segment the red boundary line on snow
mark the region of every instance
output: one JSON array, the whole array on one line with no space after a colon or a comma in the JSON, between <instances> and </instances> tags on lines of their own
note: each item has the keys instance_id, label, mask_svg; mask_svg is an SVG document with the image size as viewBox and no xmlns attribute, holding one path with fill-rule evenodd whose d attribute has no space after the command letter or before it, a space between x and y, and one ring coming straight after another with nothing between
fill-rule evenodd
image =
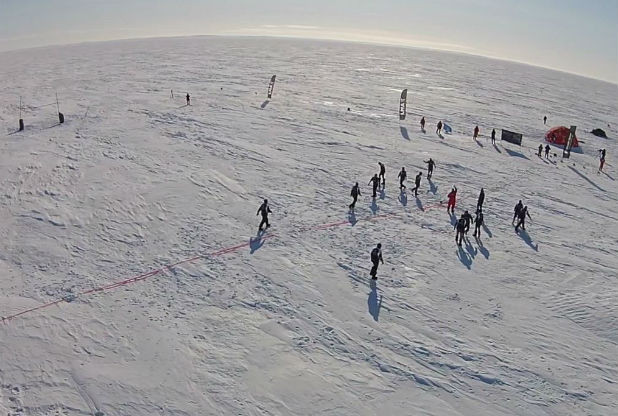
<instances>
[{"instance_id":1,"label":"red boundary line on snow","mask_svg":"<svg viewBox=\"0 0 618 416\"><path fill-rule=\"evenodd\" d=\"M232 246L220 249L211 253L197 255L161 267L126 279L114 282L98 287L86 290L78 293L72 298L65 297L26 309L14 314L1 318L2 323L7 323L23 315L50 307L65 302L69 303L78 297L111 290L145 280L183 264L191 263L204 258L211 257L216 257L235 252L251 245L251 239L250 241ZM352 225L349 220L345 220L308 227L299 229L299 232L305 232L315 230L322 230L347 225ZM402 213L392 213L388 214L375 215L371 217L359 220L358 222L362 221L371 222L379 220L386 219L402 215ZM422 212L443 206L443 202L442 202L423 208ZM261 237L261 241L278 237L277 234L269 234Z\"/></svg>"}]
</instances>

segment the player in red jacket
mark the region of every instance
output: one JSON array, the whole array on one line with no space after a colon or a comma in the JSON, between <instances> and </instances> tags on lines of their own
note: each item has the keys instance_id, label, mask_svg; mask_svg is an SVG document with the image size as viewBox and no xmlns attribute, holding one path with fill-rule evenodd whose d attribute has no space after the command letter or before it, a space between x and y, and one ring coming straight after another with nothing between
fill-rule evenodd
<instances>
[{"instance_id":1,"label":"player in red jacket","mask_svg":"<svg viewBox=\"0 0 618 416\"><path fill-rule=\"evenodd\" d=\"M448 197L447 212L449 212L454 213L455 203L456 205L456 200L457 188L453 187L450 193L449 192Z\"/></svg>"}]
</instances>

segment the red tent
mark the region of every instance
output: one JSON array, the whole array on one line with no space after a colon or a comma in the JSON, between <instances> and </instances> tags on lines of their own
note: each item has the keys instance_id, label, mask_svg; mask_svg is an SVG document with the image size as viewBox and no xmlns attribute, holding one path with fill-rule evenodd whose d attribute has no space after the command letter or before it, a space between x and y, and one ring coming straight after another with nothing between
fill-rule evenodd
<instances>
[{"instance_id":1,"label":"red tent","mask_svg":"<svg viewBox=\"0 0 618 416\"><path fill-rule=\"evenodd\" d=\"M556 145L563 146L567 143L570 133L570 129L564 126L557 127L553 127L546 133L545 137L546 141L547 141ZM573 148L579 147L578 141L575 135L573 142Z\"/></svg>"}]
</instances>

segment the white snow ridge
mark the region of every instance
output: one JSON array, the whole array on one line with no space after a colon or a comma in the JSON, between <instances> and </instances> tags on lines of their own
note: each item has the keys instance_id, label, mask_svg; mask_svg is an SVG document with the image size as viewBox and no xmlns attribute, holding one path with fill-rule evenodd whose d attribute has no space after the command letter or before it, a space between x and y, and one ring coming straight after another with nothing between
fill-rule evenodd
<instances>
[{"instance_id":1,"label":"white snow ridge","mask_svg":"<svg viewBox=\"0 0 618 416\"><path fill-rule=\"evenodd\" d=\"M188 416L193 415L618 415L618 188L616 184L618 86L543 69L464 55L388 47L298 40L199 37L98 43L0 53L0 317L0 415ZM459 189L456 215L475 210L480 187L485 188L485 222L479 242L470 235L460 250L455 243L454 221L441 203L454 184ZM549 160L535 155L546 130L555 125L576 126L582 150L563 160L561 149L552 148ZM520 198L530 209L525 231L515 234L512 224L513 208ZM378 171L378 160L386 165L386 188L372 201L368 179ZM256 211L264 198L270 201L272 228L258 236ZM381 242L384 257L375 286L369 282L370 250ZM501 128L524 134L523 147L500 141ZM358 181L362 191L354 213L348 213L351 186ZM408 88L407 119L398 119L399 92ZM396 177L402 166L408 171L407 192L400 193ZM454 132L438 138L434 126L442 119ZM417 199L410 191L417 172L424 172ZM425 159L436 160L435 176L427 182ZM597 173L600 148L608 149L604 173ZM272 99L265 100L271 75L277 76ZM592 128L604 128L609 140L590 135ZM55 92L66 121L58 125ZM18 132L20 95L25 131ZM498 130L496 146L488 139L492 128ZM419 129L421 115L428 120L425 134ZM472 140L474 125L480 126L481 138Z\"/></svg>"}]
</instances>

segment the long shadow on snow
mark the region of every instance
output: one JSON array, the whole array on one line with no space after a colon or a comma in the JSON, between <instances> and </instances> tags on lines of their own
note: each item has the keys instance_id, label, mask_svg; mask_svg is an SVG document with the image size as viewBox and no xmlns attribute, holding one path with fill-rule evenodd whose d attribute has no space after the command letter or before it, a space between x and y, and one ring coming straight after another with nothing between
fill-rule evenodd
<instances>
[{"instance_id":1,"label":"long shadow on snow","mask_svg":"<svg viewBox=\"0 0 618 416\"><path fill-rule=\"evenodd\" d=\"M348 214L348 220L352 227L353 226L358 222L354 210L350 210Z\"/></svg>"},{"instance_id":2,"label":"long shadow on snow","mask_svg":"<svg viewBox=\"0 0 618 416\"><path fill-rule=\"evenodd\" d=\"M403 190L402 190L398 199L404 208L405 207L407 206L408 200L407 193Z\"/></svg>"},{"instance_id":3,"label":"long shadow on snow","mask_svg":"<svg viewBox=\"0 0 618 416\"><path fill-rule=\"evenodd\" d=\"M456 225L458 220L457 219L456 215L453 213L449 213L450 217L450 221L452 226L454 226Z\"/></svg>"},{"instance_id":4,"label":"long shadow on snow","mask_svg":"<svg viewBox=\"0 0 618 416\"><path fill-rule=\"evenodd\" d=\"M476 144L482 148L484 147L482 143L481 143L477 140L475 139Z\"/></svg>"},{"instance_id":5,"label":"long shadow on snow","mask_svg":"<svg viewBox=\"0 0 618 416\"><path fill-rule=\"evenodd\" d=\"M372 198L372 202L370 206L371 212L372 210L373 215L376 215L379 210L379 208L376 202L376 198Z\"/></svg>"},{"instance_id":6,"label":"long shadow on snow","mask_svg":"<svg viewBox=\"0 0 618 416\"><path fill-rule=\"evenodd\" d=\"M382 305L382 294L379 299L378 301L377 287L377 283L373 279L370 283L371 292L369 293L367 302L368 304L368 310L371 316L373 317L374 321L378 322L380 310Z\"/></svg>"},{"instance_id":7,"label":"long shadow on snow","mask_svg":"<svg viewBox=\"0 0 618 416\"><path fill-rule=\"evenodd\" d=\"M423 205L421 201L418 197L415 197L416 201L416 204L418 208L422 211L424 211L424 209Z\"/></svg>"},{"instance_id":8,"label":"long shadow on snow","mask_svg":"<svg viewBox=\"0 0 618 416\"><path fill-rule=\"evenodd\" d=\"M605 192L605 190L597 185L593 182L591 180L576 169L571 166L568 166L569 168L577 174L599 190L603 192Z\"/></svg>"},{"instance_id":9,"label":"long shadow on snow","mask_svg":"<svg viewBox=\"0 0 618 416\"><path fill-rule=\"evenodd\" d=\"M489 259L490 254L486 247L484 246L480 237L477 237L475 238L478 245L478 251L487 259Z\"/></svg>"},{"instance_id":10,"label":"long shadow on snow","mask_svg":"<svg viewBox=\"0 0 618 416\"><path fill-rule=\"evenodd\" d=\"M464 251L462 247L458 247L457 256L461 263L465 266L470 270L471 268L472 262L472 258Z\"/></svg>"},{"instance_id":11,"label":"long shadow on snow","mask_svg":"<svg viewBox=\"0 0 618 416\"><path fill-rule=\"evenodd\" d=\"M406 127L400 126L400 132L403 138L409 141L410 141L410 138Z\"/></svg>"},{"instance_id":12,"label":"long shadow on snow","mask_svg":"<svg viewBox=\"0 0 618 416\"><path fill-rule=\"evenodd\" d=\"M253 254L263 246L264 242L265 241L261 238L264 234L264 232L260 231L255 237L251 237L249 242L250 244L250 254Z\"/></svg>"},{"instance_id":13,"label":"long shadow on snow","mask_svg":"<svg viewBox=\"0 0 618 416\"><path fill-rule=\"evenodd\" d=\"M499 153L503 153L501 151L496 144L493 144L494 149Z\"/></svg>"},{"instance_id":14,"label":"long shadow on snow","mask_svg":"<svg viewBox=\"0 0 618 416\"><path fill-rule=\"evenodd\" d=\"M509 156L522 158L528 160L529 160L529 158L523 154L523 153L511 150L507 148L505 148L505 150L509 155Z\"/></svg>"},{"instance_id":15,"label":"long shadow on snow","mask_svg":"<svg viewBox=\"0 0 618 416\"><path fill-rule=\"evenodd\" d=\"M527 231L523 230L520 230L518 234L524 241L528 245L534 250L538 252L538 244L534 243L528 234Z\"/></svg>"},{"instance_id":16,"label":"long shadow on snow","mask_svg":"<svg viewBox=\"0 0 618 416\"><path fill-rule=\"evenodd\" d=\"M607 177L613 181L615 181L615 180L612 176L607 173L603 171L601 173L605 174Z\"/></svg>"},{"instance_id":17,"label":"long shadow on snow","mask_svg":"<svg viewBox=\"0 0 618 416\"><path fill-rule=\"evenodd\" d=\"M488 235L490 239L491 237L492 239L493 235L490 230L484 222L482 226L484 230Z\"/></svg>"},{"instance_id":18,"label":"long shadow on snow","mask_svg":"<svg viewBox=\"0 0 618 416\"><path fill-rule=\"evenodd\" d=\"M466 249L470 255L471 259L474 259L477 254L477 249L473 247L469 240L467 236L465 236L464 239Z\"/></svg>"},{"instance_id":19,"label":"long shadow on snow","mask_svg":"<svg viewBox=\"0 0 618 416\"><path fill-rule=\"evenodd\" d=\"M436 195L438 188L432 181L431 179L428 179L428 183L430 184L430 189L429 191L434 195Z\"/></svg>"},{"instance_id":20,"label":"long shadow on snow","mask_svg":"<svg viewBox=\"0 0 618 416\"><path fill-rule=\"evenodd\" d=\"M386 197L384 188L381 188L380 190L380 194L379 196L381 200L384 200L385 198Z\"/></svg>"},{"instance_id":21,"label":"long shadow on snow","mask_svg":"<svg viewBox=\"0 0 618 416\"><path fill-rule=\"evenodd\" d=\"M266 100L261 104L260 108L263 109L269 104L270 100L266 99L268 100Z\"/></svg>"}]
</instances>

